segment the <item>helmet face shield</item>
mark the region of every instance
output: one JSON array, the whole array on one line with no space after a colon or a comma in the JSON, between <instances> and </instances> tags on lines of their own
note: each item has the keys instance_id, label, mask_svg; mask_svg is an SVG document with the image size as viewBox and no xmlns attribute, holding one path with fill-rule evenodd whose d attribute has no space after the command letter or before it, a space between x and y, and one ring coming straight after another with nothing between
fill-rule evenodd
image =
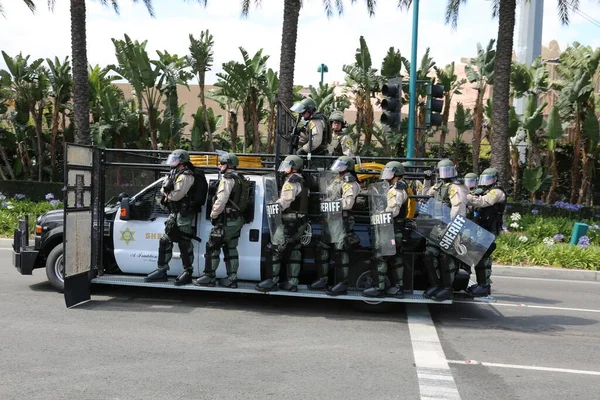
<instances>
[{"instance_id":1,"label":"helmet face shield","mask_svg":"<svg viewBox=\"0 0 600 400\"><path fill-rule=\"evenodd\" d=\"M283 172L287 174L291 173L293 167L293 163L289 161L283 161L280 165L278 171L279 172Z\"/></svg>"},{"instance_id":2,"label":"helmet face shield","mask_svg":"<svg viewBox=\"0 0 600 400\"><path fill-rule=\"evenodd\" d=\"M446 166L442 167L438 167L440 168L438 169L440 178L443 179L452 178L456 176L456 170L454 166Z\"/></svg>"},{"instance_id":3,"label":"helmet face shield","mask_svg":"<svg viewBox=\"0 0 600 400\"><path fill-rule=\"evenodd\" d=\"M496 176L491 174L482 174L479 179L479 185L482 186L488 186L493 185L496 181Z\"/></svg>"},{"instance_id":4,"label":"helmet face shield","mask_svg":"<svg viewBox=\"0 0 600 400\"><path fill-rule=\"evenodd\" d=\"M381 173L380 178L382 180L392 180L395 175L394 170L390 168L384 168Z\"/></svg>"},{"instance_id":5,"label":"helmet face shield","mask_svg":"<svg viewBox=\"0 0 600 400\"><path fill-rule=\"evenodd\" d=\"M180 164L181 160L181 156L178 154L170 154L167 160L167 164L171 166L172 167L176 167Z\"/></svg>"},{"instance_id":6,"label":"helmet face shield","mask_svg":"<svg viewBox=\"0 0 600 400\"><path fill-rule=\"evenodd\" d=\"M296 103L289 109L293 112L299 113L300 114L305 112L306 110L307 112L306 108L302 102L297 102L299 103Z\"/></svg>"},{"instance_id":7,"label":"helmet face shield","mask_svg":"<svg viewBox=\"0 0 600 400\"><path fill-rule=\"evenodd\" d=\"M348 168L348 167L347 163L339 159L335 161L331 167L331 171L342 172L346 171Z\"/></svg>"},{"instance_id":8,"label":"helmet face shield","mask_svg":"<svg viewBox=\"0 0 600 400\"><path fill-rule=\"evenodd\" d=\"M465 177L464 182L467 187L467 188L472 189L476 187L477 185L477 179L475 178L466 178Z\"/></svg>"}]
</instances>

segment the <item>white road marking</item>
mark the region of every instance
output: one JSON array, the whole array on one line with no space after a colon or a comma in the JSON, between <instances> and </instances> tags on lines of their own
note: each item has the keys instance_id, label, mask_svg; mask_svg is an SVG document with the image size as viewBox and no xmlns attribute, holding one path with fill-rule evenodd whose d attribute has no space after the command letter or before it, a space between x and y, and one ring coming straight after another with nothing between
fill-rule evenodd
<instances>
[{"instance_id":1,"label":"white road marking","mask_svg":"<svg viewBox=\"0 0 600 400\"><path fill-rule=\"evenodd\" d=\"M527 280L540 281L549 281L559 283L564 283L562 282L581 284L579 283L590 284L600 284L600 281L594 281L572 280L565 279L549 278L542 278L522 277L512 276L494 275L493 277L494 279L498 278L505 279Z\"/></svg>"},{"instance_id":2,"label":"white road marking","mask_svg":"<svg viewBox=\"0 0 600 400\"><path fill-rule=\"evenodd\" d=\"M529 305L521 303L486 303L492 306L520 307L543 309L555 310L566 311L589 312L596 313L600 313L600 310L596 309L571 308L567 307L542 306L538 305ZM453 303L476 304L486 304L484 303L475 303L471 301L454 300Z\"/></svg>"},{"instance_id":3,"label":"white road marking","mask_svg":"<svg viewBox=\"0 0 600 400\"><path fill-rule=\"evenodd\" d=\"M435 327L426 304L407 304L407 310L408 324L417 373L421 400L435 399L440 400L447 399L460 400L461 398L453 378L450 368L446 359Z\"/></svg>"},{"instance_id":4,"label":"white road marking","mask_svg":"<svg viewBox=\"0 0 600 400\"><path fill-rule=\"evenodd\" d=\"M505 364L497 363L481 362L474 360L461 361L457 360L447 360L447 362L451 364L472 365L480 365L488 367L510 368L515 369L533 370L540 371L554 372L567 373L600 376L600 371L578 370L573 369L557 368L546 367L532 366L523 365Z\"/></svg>"}]
</instances>

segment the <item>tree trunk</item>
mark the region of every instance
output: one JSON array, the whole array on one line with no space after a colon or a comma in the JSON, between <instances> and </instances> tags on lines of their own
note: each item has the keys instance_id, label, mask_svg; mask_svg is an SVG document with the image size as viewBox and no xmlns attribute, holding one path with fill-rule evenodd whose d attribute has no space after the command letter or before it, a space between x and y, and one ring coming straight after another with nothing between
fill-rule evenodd
<instances>
[{"instance_id":1,"label":"tree trunk","mask_svg":"<svg viewBox=\"0 0 600 400\"><path fill-rule=\"evenodd\" d=\"M301 7L301 0L284 0L284 9L280 60L278 98L286 107L291 107L293 100L293 86L297 36L298 28L299 15Z\"/></svg>"},{"instance_id":2,"label":"tree trunk","mask_svg":"<svg viewBox=\"0 0 600 400\"><path fill-rule=\"evenodd\" d=\"M475 120L474 123L474 132L472 144L473 146L472 158L473 170L475 173L479 173L479 161L481 142L482 138L483 124L483 116L484 112L483 107L483 100L486 88L485 86L479 90L477 95L474 113Z\"/></svg>"},{"instance_id":3,"label":"tree trunk","mask_svg":"<svg viewBox=\"0 0 600 400\"><path fill-rule=\"evenodd\" d=\"M449 118L451 101L452 97L448 93L445 97L444 107L442 116L443 120L442 121L442 125L446 129L441 129L439 146L438 155L439 158L442 158L444 154L444 150L447 133L448 127ZM449 91L451 88L446 89Z\"/></svg>"},{"instance_id":4,"label":"tree trunk","mask_svg":"<svg viewBox=\"0 0 600 400\"><path fill-rule=\"evenodd\" d=\"M0 155L1 155L11 179L14 180L16 179L12 166L8 159L5 148L0 143Z\"/></svg>"},{"instance_id":5,"label":"tree trunk","mask_svg":"<svg viewBox=\"0 0 600 400\"><path fill-rule=\"evenodd\" d=\"M573 151L573 160L571 172L571 184L570 203L575 203L577 199L578 190L580 182L580 170L579 165L581 145L581 130L582 120L580 117L580 111L578 106L576 106L576 121L574 142Z\"/></svg>"},{"instance_id":6,"label":"tree trunk","mask_svg":"<svg viewBox=\"0 0 600 400\"><path fill-rule=\"evenodd\" d=\"M588 149L589 140L584 138L582 145L583 150L582 153L582 161L581 182L580 187L578 192L578 196L577 203L582 204L585 200L587 190L590 185L590 180L593 168L589 168L593 164L593 160L590 159Z\"/></svg>"},{"instance_id":7,"label":"tree trunk","mask_svg":"<svg viewBox=\"0 0 600 400\"><path fill-rule=\"evenodd\" d=\"M370 99L370 91L366 90L364 94L364 100L363 104L364 108L364 115L363 113L364 120L363 122L365 126L365 143L370 143L372 139L372 133L374 122L374 113L372 105Z\"/></svg>"},{"instance_id":8,"label":"tree trunk","mask_svg":"<svg viewBox=\"0 0 600 400\"><path fill-rule=\"evenodd\" d=\"M232 144L232 152L236 152L237 150L238 132L238 121L237 112L232 111L234 110L229 110L228 113L228 131L229 131Z\"/></svg>"},{"instance_id":9,"label":"tree trunk","mask_svg":"<svg viewBox=\"0 0 600 400\"><path fill-rule=\"evenodd\" d=\"M31 115L34 120L35 129L36 133L37 149L37 158L38 180L41 183L43 179L43 158L44 160L43 148L44 140L42 123L43 113L43 107L40 103L38 111L36 109L34 104L30 111Z\"/></svg>"},{"instance_id":10,"label":"tree trunk","mask_svg":"<svg viewBox=\"0 0 600 400\"><path fill-rule=\"evenodd\" d=\"M259 153L261 140L259 129L258 112L257 106L258 94L256 93L251 93L250 105L251 119L253 135L253 140L252 153Z\"/></svg>"},{"instance_id":11,"label":"tree trunk","mask_svg":"<svg viewBox=\"0 0 600 400\"><path fill-rule=\"evenodd\" d=\"M558 186L558 171L556 157L554 149L549 150L548 154L551 159L551 167L550 167L552 175L552 182L546 198L546 204L553 204L556 200L556 190Z\"/></svg>"},{"instance_id":12,"label":"tree trunk","mask_svg":"<svg viewBox=\"0 0 600 400\"><path fill-rule=\"evenodd\" d=\"M60 118L59 102L57 98L55 97L53 104L52 127L50 139L50 152L52 175L51 180L54 181L56 170L56 138L58 134Z\"/></svg>"},{"instance_id":13,"label":"tree trunk","mask_svg":"<svg viewBox=\"0 0 600 400\"><path fill-rule=\"evenodd\" d=\"M510 154L512 163L511 164L511 169L513 180L513 198L518 201L519 185L519 181L518 177L519 169L519 158L518 145L514 145L514 146L511 150Z\"/></svg>"},{"instance_id":14,"label":"tree trunk","mask_svg":"<svg viewBox=\"0 0 600 400\"><path fill-rule=\"evenodd\" d=\"M516 0L504 0L499 2L499 8L498 12L499 20L499 24L494 67L494 89L492 95L493 125L491 165L497 169L499 173L499 181L500 185L506 187L510 176L509 161L508 127L509 123L509 99L511 66L513 49L513 39L515 22Z\"/></svg>"},{"instance_id":15,"label":"tree trunk","mask_svg":"<svg viewBox=\"0 0 600 400\"><path fill-rule=\"evenodd\" d=\"M72 60L73 68L73 99L75 131L75 144L90 145L92 144L89 122L89 94L88 69L86 35L86 9L85 0L71 0L70 4L71 24Z\"/></svg>"},{"instance_id":16,"label":"tree trunk","mask_svg":"<svg viewBox=\"0 0 600 400\"><path fill-rule=\"evenodd\" d=\"M205 74L200 72L199 77L199 87L200 91L199 96L202 108L203 108L203 114L205 125L206 130L209 142L209 147L211 152L215 152L214 145L213 134L211 131L210 126L205 99Z\"/></svg>"},{"instance_id":17,"label":"tree trunk","mask_svg":"<svg viewBox=\"0 0 600 400\"><path fill-rule=\"evenodd\" d=\"M158 126L157 121L159 112L157 108L153 106L148 108L148 120L151 137L151 145L153 150L158 150L158 141L157 136Z\"/></svg>"},{"instance_id":18,"label":"tree trunk","mask_svg":"<svg viewBox=\"0 0 600 400\"><path fill-rule=\"evenodd\" d=\"M274 143L274 135L276 120L276 107L274 102L270 107L269 113L268 124L267 148L267 153L269 154L273 153Z\"/></svg>"}]
</instances>

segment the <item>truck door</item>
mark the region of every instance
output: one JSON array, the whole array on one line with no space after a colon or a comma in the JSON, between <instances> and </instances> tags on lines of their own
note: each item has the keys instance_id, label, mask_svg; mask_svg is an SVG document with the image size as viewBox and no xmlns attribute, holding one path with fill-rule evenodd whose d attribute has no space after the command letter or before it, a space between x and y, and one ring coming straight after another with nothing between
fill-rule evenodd
<instances>
[{"instance_id":1,"label":"truck door","mask_svg":"<svg viewBox=\"0 0 600 400\"><path fill-rule=\"evenodd\" d=\"M157 266L159 240L163 235L168 212L160 203L162 195L160 191L162 184L162 180L156 182L130 199L130 214L128 220L121 220L121 210L118 210L114 223L113 234L114 255L117 264L122 272L136 274L147 274L155 270ZM183 271L178 244L174 243L173 257L169 264L169 275L178 275ZM193 239L194 253L194 271L197 275L199 261L199 243Z\"/></svg>"},{"instance_id":2,"label":"truck door","mask_svg":"<svg viewBox=\"0 0 600 400\"><path fill-rule=\"evenodd\" d=\"M92 186L95 171L94 166L98 167L98 154L93 147L66 143L65 148L65 186L66 190L64 194L64 255L65 271L64 296L67 307L71 307L90 300L90 273L93 267L97 268L101 258L102 225L93 221L102 221L102 206L94 207L99 201L99 194ZM93 233L94 225L96 225L98 232ZM94 185L98 188L102 185Z\"/></svg>"}]
</instances>

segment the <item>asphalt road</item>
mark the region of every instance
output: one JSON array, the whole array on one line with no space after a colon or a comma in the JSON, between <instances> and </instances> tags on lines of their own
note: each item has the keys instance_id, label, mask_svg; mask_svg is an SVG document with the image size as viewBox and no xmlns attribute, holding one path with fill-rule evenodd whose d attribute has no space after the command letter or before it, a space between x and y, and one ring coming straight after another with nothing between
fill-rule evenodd
<instances>
[{"instance_id":1,"label":"asphalt road","mask_svg":"<svg viewBox=\"0 0 600 400\"><path fill-rule=\"evenodd\" d=\"M398 306L386 314L369 314L352 309L346 302L231 294L227 295L182 291L117 287L95 287L92 302L67 310L62 296L51 289L42 270L35 270L33 276L22 276L11 266L11 252L0 248L0 399L372 399L420 399L435 392L431 398L478 399L599 399L600 382L600 282L563 282L529 279L495 278L496 305L459 303L451 306ZM433 364L439 373L424 370ZM434 351L439 342L439 355Z\"/></svg>"}]
</instances>

